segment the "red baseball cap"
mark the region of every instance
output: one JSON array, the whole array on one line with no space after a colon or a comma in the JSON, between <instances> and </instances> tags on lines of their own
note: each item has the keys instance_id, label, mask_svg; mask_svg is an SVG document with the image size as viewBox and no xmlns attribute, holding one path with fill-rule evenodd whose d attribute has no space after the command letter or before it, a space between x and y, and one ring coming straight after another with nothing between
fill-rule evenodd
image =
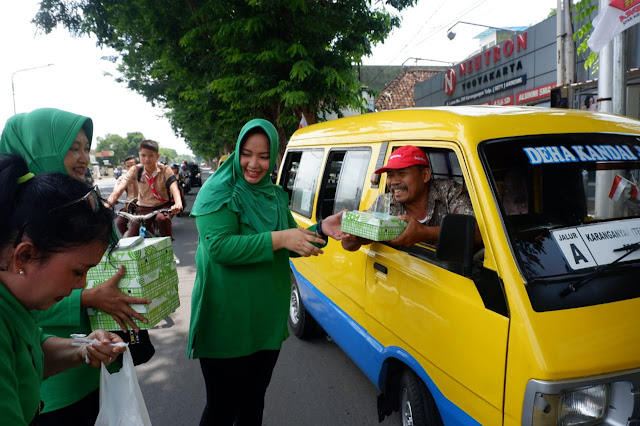
<instances>
[{"instance_id":1,"label":"red baseball cap","mask_svg":"<svg viewBox=\"0 0 640 426\"><path fill-rule=\"evenodd\" d=\"M381 174L393 169L400 169L416 165L429 166L429 161L425 153L419 147L408 145L399 148L393 152L388 161L386 166L375 171L375 174Z\"/></svg>"}]
</instances>

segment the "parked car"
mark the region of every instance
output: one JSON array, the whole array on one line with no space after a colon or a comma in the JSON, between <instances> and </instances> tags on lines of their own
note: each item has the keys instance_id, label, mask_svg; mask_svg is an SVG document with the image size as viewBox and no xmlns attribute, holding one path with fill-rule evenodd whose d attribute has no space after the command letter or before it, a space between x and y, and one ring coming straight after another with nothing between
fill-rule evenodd
<instances>
[{"instance_id":1,"label":"parked car","mask_svg":"<svg viewBox=\"0 0 640 426\"><path fill-rule=\"evenodd\" d=\"M201 175L201 171L200 167L196 162L187 163L188 168L191 172L191 180L190 178L191 187L200 186L202 185Z\"/></svg>"}]
</instances>

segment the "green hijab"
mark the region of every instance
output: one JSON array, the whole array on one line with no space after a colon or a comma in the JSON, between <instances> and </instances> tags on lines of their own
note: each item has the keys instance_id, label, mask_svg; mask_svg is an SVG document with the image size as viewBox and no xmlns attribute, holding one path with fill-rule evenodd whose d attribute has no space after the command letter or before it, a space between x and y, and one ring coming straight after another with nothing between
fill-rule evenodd
<instances>
[{"instance_id":1,"label":"green hijab","mask_svg":"<svg viewBox=\"0 0 640 426\"><path fill-rule=\"evenodd\" d=\"M239 214L241 222L250 225L259 233L288 229L288 195L281 187L272 183L270 177L270 171L274 168L279 150L277 129L269 122L262 119L253 119L244 125L238 137L235 150L223 164L205 183L200 190L191 211L191 216L200 216L217 211L226 204L230 210ZM270 170L257 184L251 184L247 182L241 169L239 153L246 134L257 126L267 134L270 144Z\"/></svg>"},{"instance_id":2,"label":"green hijab","mask_svg":"<svg viewBox=\"0 0 640 426\"><path fill-rule=\"evenodd\" d=\"M64 164L64 158L80 130L84 129L90 144L92 140L93 124L91 118L52 108L41 108L28 113L17 114L9 118L6 123L0 139L0 152L18 154L25 159L31 172L35 174L47 172L57 172L68 174Z\"/></svg>"}]
</instances>

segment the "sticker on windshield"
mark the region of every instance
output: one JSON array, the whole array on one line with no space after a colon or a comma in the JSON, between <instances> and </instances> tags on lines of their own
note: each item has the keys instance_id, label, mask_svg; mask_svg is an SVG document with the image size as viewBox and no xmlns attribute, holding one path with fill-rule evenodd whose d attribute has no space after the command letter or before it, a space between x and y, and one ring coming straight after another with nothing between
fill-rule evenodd
<instances>
[{"instance_id":1,"label":"sticker on windshield","mask_svg":"<svg viewBox=\"0 0 640 426\"><path fill-rule=\"evenodd\" d=\"M617 221L553 230L551 234L561 250L568 264L574 270L609 264L624 255L626 251L620 249L627 245L634 244L640 242L640 219L628 219ZM640 259L640 251L636 251L625 257L623 262Z\"/></svg>"},{"instance_id":2,"label":"sticker on windshield","mask_svg":"<svg viewBox=\"0 0 640 426\"><path fill-rule=\"evenodd\" d=\"M526 147L522 148L529 160L530 164L534 165L552 163L588 162L609 161L637 161L640 154L640 146L636 145L632 146L635 152L627 145L574 145L569 148L564 146L554 146Z\"/></svg>"}]
</instances>

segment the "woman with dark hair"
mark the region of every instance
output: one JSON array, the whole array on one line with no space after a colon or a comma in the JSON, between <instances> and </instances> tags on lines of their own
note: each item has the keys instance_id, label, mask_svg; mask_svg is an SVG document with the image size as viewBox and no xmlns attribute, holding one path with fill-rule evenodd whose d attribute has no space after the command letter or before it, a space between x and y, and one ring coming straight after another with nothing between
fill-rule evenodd
<instances>
[{"instance_id":1,"label":"woman with dark hair","mask_svg":"<svg viewBox=\"0 0 640 426\"><path fill-rule=\"evenodd\" d=\"M99 368L101 363L108 365L126 348L108 346L123 341L116 335L100 329L87 337L99 341L86 347L71 346L71 339L43 334L32 311L47 310L71 294L72 290L85 287L87 270L97 264L110 244L113 233L113 213L104 207L95 191L76 179L57 173L47 173L36 176L30 173L24 160L20 156L4 154L0 156L0 202L3 207L0 211L0 367L0 414L3 424L24 425L31 423L41 408L40 387L42 379L72 367L83 365Z\"/></svg>"},{"instance_id":2,"label":"woman with dark hair","mask_svg":"<svg viewBox=\"0 0 640 426\"><path fill-rule=\"evenodd\" d=\"M196 219L199 237L196 259L197 272L193 293L188 355L199 359L206 386L207 400L200 425L261 425L265 394L283 342L288 336L287 325L291 287L289 257L319 255L327 237L340 238L340 213L328 217L308 230L299 229L289 209L288 195L281 187L273 184L270 178L278 153L278 133L274 126L266 120L254 119L245 124L240 133L235 150L213 176L207 180L199 192L191 213Z\"/></svg>"},{"instance_id":3,"label":"woman with dark hair","mask_svg":"<svg viewBox=\"0 0 640 426\"><path fill-rule=\"evenodd\" d=\"M8 119L0 138L0 152L13 153L23 156L31 173L57 172L69 175L80 182L84 182L84 176L90 161L89 155L93 131L93 123L90 118L53 108L41 108L28 113L18 114ZM150 303L150 300L130 297L122 293L117 287L117 283L124 273L124 267L110 280L90 289L76 288L71 295L38 315L38 321L44 332L66 338L72 333L88 334L91 330L86 308L96 308L108 313L126 330L126 324L138 332L132 317L145 322L145 318L128 305L131 304ZM41 395L44 405L43 414L39 420L42 425L70 424L81 425L93 425L99 412L99 397L100 371L83 366L43 380ZM85 193L90 188L85 184Z\"/></svg>"}]
</instances>

